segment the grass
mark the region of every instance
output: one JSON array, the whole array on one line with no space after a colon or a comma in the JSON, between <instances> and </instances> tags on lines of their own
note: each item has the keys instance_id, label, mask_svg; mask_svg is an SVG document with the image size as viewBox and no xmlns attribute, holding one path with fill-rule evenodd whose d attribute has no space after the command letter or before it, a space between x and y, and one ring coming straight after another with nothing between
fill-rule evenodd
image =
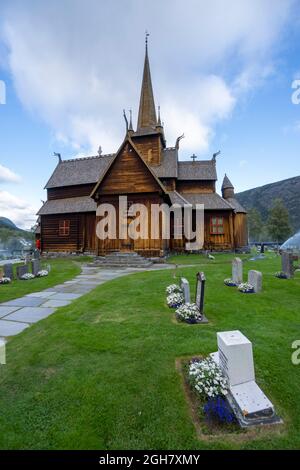
<instances>
[{"instance_id":1,"label":"grass","mask_svg":"<svg viewBox=\"0 0 300 470\"><path fill-rule=\"evenodd\" d=\"M90 260L88 257L81 257L79 258L60 258L42 261L42 267L46 267L47 265L51 265L51 271L49 276L45 277L37 278L27 281L14 279L11 284L0 285L0 302L6 302L25 295L43 290L71 279L81 272L80 263ZM15 264L13 269L16 278L16 268L17 264Z\"/></svg>"},{"instance_id":2,"label":"grass","mask_svg":"<svg viewBox=\"0 0 300 470\"><path fill-rule=\"evenodd\" d=\"M0 449L251 449L296 449L300 447L300 367L291 364L292 341L300 339L299 322L300 277L298 272L293 280L279 280L272 275L280 268L280 260L271 254L265 261L245 262L244 269L260 269L263 273L263 292L258 295L246 295L223 285L223 279L230 276L230 255L217 255L215 262L201 266L207 277L205 313L210 321L208 325L175 324L172 320L174 312L165 306L165 287L173 281L173 269L135 274L106 283L10 340L7 346L7 365L0 368ZM191 417L179 374L175 366L176 359L197 355L205 355L216 350L216 331L239 329L253 342L257 382L276 406L286 425L271 434L257 432L249 439L240 440L224 436L214 439L198 438ZM177 274L187 276L194 290L196 268L181 265Z\"/></svg>"}]
</instances>

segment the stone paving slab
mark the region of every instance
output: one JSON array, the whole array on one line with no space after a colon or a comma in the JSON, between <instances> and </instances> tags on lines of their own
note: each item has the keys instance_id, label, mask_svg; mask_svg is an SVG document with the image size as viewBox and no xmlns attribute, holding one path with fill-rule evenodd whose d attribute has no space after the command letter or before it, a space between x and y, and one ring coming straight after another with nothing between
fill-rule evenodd
<instances>
[{"instance_id":1,"label":"stone paving slab","mask_svg":"<svg viewBox=\"0 0 300 470\"><path fill-rule=\"evenodd\" d=\"M1 318L19 309L21 307L11 306L1 306L4 304L0 305L0 318Z\"/></svg>"},{"instance_id":2,"label":"stone paving slab","mask_svg":"<svg viewBox=\"0 0 300 470\"><path fill-rule=\"evenodd\" d=\"M82 294L66 293L57 293L59 294L54 294L51 298L51 300L55 299L56 300L74 300L82 296L80 295Z\"/></svg>"},{"instance_id":3,"label":"stone paving slab","mask_svg":"<svg viewBox=\"0 0 300 470\"><path fill-rule=\"evenodd\" d=\"M41 307L44 308L49 308L47 307L54 308L63 307L69 305L71 302L71 300L56 300L51 298L45 302Z\"/></svg>"},{"instance_id":4,"label":"stone paving slab","mask_svg":"<svg viewBox=\"0 0 300 470\"><path fill-rule=\"evenodd\" d=\"M55 292L42 291L41 292L37 292L25 295L27 296L25 297L32 297L47 298L53 295L54 293Z\"/></svg>"},{"instance_id":5,"label":"stone paving slab","mask_svg":"<svg viewBox=\"0 0 300 470\"><path fill-rule=\"evenodd\" d=\"M6 319L4 320L12 320L15 322L19 322L34 323L47 317L52 314L55 310L54 308L32 307L24 307L13 313L4 318Z\"/></svg>"},{"instance_id":6,"label":"stone paving slab","mask_svg":"<svg viewBox=\"0 0 300 470\"><path fill-rule=\"evenodd\" d=\"M37 307L43 303L44 299L43 298L35 297L29 297L25 296L20 298L12 300L8 302L2 303L1 306L8 306L27 307Z\"/></svg>"},{"instance_id":7,"label":"stone paving slab","mask_svg":"<svg viewBox=\"0 0 300 470\"><path fill-rule=\"evenodd\" d=\"M0 321L0 337L4 337L13 336L18 334L28 327L29 325L26 323L17 322L9 321L3 319L1 320Z\"/></svg>"}]
</instances>

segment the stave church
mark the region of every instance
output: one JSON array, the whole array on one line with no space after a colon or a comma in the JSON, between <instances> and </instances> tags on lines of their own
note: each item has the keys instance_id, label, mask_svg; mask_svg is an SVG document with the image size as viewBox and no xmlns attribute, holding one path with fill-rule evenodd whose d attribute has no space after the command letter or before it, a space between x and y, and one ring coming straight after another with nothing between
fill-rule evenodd
<instances>
[{"instance_id":1,"label":"stave church","mask_svg":"<svg viewBox=\"0 0 300 470\"><path fill-rule=\"evenodd\" d=\"M96 235L97 216L96 212L98 204L109 203L115 206L117 214L119 196L127 196L128 207L135 203L142 203L148 208L153 204L178 204L182 206L189 204L194 208L199 204L204 204L204 244L203 249L213 251L230 251L241 250L248 245L247 214L235 197L234 188L227 175L224 177L220 196L216 191L217 171L216 155L206 160L197 160L193 154L192 161L183 161L179 159L180 136L173 147L167 147L164 130L159 113L156 109L152 85L148 53L147 37L137 124L134 129L131 116L126 128L126 135L118 150L114 154L90 156L85 158L62 160L60 156L58 163L46 185L47 199L38 213L39 219L37 234L42 252L68 252L93 253L97 255L105 255L115 251L135 252L146 257L159 257L169 252L181 252L186 250L186 240L174 238L174 223L171 218L170 239L159 238L133 239L129 237L101 240ZM130 223L130 214L128 210L128 223Z\"/></svg>"}]
</instances>

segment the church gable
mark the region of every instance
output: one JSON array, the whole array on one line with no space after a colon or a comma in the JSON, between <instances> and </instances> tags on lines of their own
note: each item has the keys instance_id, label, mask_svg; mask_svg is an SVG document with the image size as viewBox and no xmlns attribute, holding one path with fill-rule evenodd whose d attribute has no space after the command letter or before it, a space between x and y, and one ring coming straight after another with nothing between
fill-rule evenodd
<instances>
[{"instance_id":1,"label":"church gable","mask_svg":"<svg viewBox=\"0 0 300 470\"><path fill-rule=\"evenodd\" d=\"M143 160L142 158L132 144L127 140L120 149L112 163L103 177L98 183L92 194L120 194L139 193L160 192L164 190L162 185Z\"/></svg>"}]
</instances>

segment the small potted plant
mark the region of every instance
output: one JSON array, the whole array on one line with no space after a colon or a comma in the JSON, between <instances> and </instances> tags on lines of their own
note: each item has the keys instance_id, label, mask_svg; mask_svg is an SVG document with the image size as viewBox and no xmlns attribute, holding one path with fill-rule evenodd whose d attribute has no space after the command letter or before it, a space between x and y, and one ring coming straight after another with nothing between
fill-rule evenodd
<instances>
[{"instance_id":1,"label":"small potted plant","mask_svg":"<svg viewBox=\"0 0 300 470\"><path fill-rule=\"evenodd\" d=\"M282 272L284 271L280 271L275 273L275 277L279 278L280 279L286 279L288 278L286 273Z\"/></svg>"},{"instance_id":2,"label":"small potted plant","mask_svg":"<svg viewBox=\"0 0 300 470\"><path fill-rule=\"evenodd\" d=\"M224 284L227 286L232 287L236 287L236 283L230 278L226 278L225 280L224 278Z\"/></svg>"},{"instance_id":3,"label":"small potted plant","mask_svg":"<svg viewBox=\"0 0 300 470\"><path fill-rule=\"evenodd\" d=\"M167 303L170 308L177 308L181 305L183 304L184 299L182 294L180 293L173 293L167 296Z\"/></svg>"},{"instance_id":4,"label":"small potted plant","mask_svg":"<svg viewBox=\"0 0 300 470\"><path fill-rule=\"evenodd\" d=\"M202 316L196 304L194 303L186 303L177 308L175 313L176 317L179 321L184 322L191 324L193 324L201 322L202 318Z\"/></svg>"},{"instance_id":5,"label":"small potted plant","mask_svg":"<svg viewBox=\"0 0 300 470\"><path fill-rule=\"evenodd\" d=\"M175 284L170 284L172 285L167 286L166 290L166 294L169 295L175 293L181 293L181 294L183 293L182 290L179 285Z\"/></svg>"},{"instance_id":6,"label":"small potted plant","mask_svg":"<svg viewBox=\"0 0 300 470\"><path fill-rule=\"evenodd\" d=\"M238 290L243 293L247 294L254 293L254 286L247 282L243 283L242 283L238 286Z\"/></svg>"}]
</instances>

